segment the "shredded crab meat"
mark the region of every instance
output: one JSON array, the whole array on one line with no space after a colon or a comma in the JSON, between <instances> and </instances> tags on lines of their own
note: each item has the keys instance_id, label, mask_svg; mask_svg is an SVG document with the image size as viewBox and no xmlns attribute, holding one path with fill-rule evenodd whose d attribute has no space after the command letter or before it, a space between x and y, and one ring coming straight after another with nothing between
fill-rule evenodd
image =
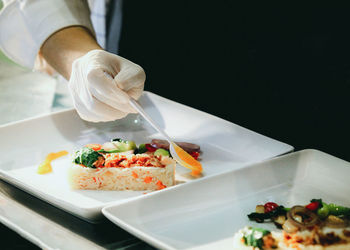
<instances>
[{"instance_id":1,"label":"shredded crab meat","mask_svg":"<svg viewBox=\"0 0 350 250\"><path fill-rule=\"evenodd\" d=\"M96 167L100 167L103 166L105 162L105 158L103 156L99 156L97 161L92 164Z\"/></svg>"},{"instance_id":2,"label":"shredded crab meat","mask_svg":"<svg viewBox=\"0 0 350 250\"><path fill-rule=\"evenodd\" d=\"M150 167L157 167L164 168L166 164L166 162L162 161L161 157L146 154L138 155L127 155L115 153L110 153L112 154L105 154L105 162L104 166L108 168L109 167L115 167L128 168L137 166Z\"/></svg>"}]
</instances>

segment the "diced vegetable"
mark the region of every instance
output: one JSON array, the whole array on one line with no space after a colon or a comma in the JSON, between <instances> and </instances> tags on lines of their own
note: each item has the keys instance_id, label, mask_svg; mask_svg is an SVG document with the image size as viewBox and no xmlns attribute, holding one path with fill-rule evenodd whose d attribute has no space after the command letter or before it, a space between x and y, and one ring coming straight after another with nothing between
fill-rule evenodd
<instances>
[{"instance_id":1,"label":"diced vegetable","mask_svg":"<svg viewBox=\"0 0 350 250\"><path fill-rule=\"evenodd\" d=\"M273 217L273 222L277 225L275 226L281 227L283 227L281 226L285 223L286 219L286 216L284 215L280 215L278 216L274 218Z\"/></svg>"},{"instance_id":2,"label":"diced vegetable","mask_svg":"<svg viewBox=\"0 0 350 250\"><path fill-rule=\"evenodd\" d=\"M268 213L274 210L278 207L278 204L277 204L273 202L268 202L264 205L265 211L265 213Z\"/></svg>"},{"instance_id":3,"label":"diced vegetable","mask_svg":"<svg viewBox=\"0 0 350 250\"><path fill-rule=\"evenodd\" d=\"M155 157L156 156L170 156L170 155L169 151L168 151L164 149L160 148L158 149L154 152Z\"/></svg>"},{"instance_id":4,"label":"diced vegetable","mask_svg":"<svg viewBox=\"0 0 350 250\"><path fill-rule=\"evenodd\" d=\"M145 144L140 144L137 150L137 153L141 154L147 152L147 148L146 148Z\"/></svg>"},{"instance_id":5,"label":"diced vegetable","mask_svg":"<svg viewBox=\"0 0 350 250\"><path fill-rule=\"evenodd\" d=\"M197 160L200 154L199 152L195 151L189 153L193 158Z\"/></svg>"},{"instance_id":6,"label":"diced vegetable","mask_svg":"<svg viewBox=\"0 0 350 250\"><path fill-rule=\"evenodd\" d=\"M108 150L100 149L102 150L98 150L97 152L102 153L120 153L125 151L116 150L118 149L112 150Z\"/></svg>"},{"instance_id":7,"label":"diced vegetable","mask_svg":"<svg viewBox=\"0 0 350 250\"><path fill-rule=\"evenodd\" d=\"M81 164L87 167L94 168L98 167L96 165L95 167L95 162L99 161L99 157L104 157L97 152L92 149L87 147L83 147L75 153L74 163L79 164Z\"/></svg>"},{"instance_id":8,"label":"diced vegetable","mask_svg":"<svg viewBox=\"0 0 350 250\"><path fill-rule=\"evenodd\" d=\"M322 203L322 207L317 210L317 214L321 219L325 219L329 214L329 210L327 205L324 203Z\"/></svg>"},{"instance_id":9,"label":"diced vegetable","mask_svg":"<svg viewBox=\"0 0 350 250\"><path fill-rule=\"evenodd\" d=\"M145 146L147 150L147 151L152 152L156 151L158 149L150 144L145 144Z\"/></svg>"},{"instance_id":10,"label":"diced vegetable","mask_svg":"<svg viewBox=\"0 0 350 250\"><path fill-rule=\"evenodd\" d=\"M117 150L116 145L111 142L106 142L102 145L101 150L98 151L102 152L105 152Z\"/></svg>"},{"instance_id":11,"label":"diced vegetable","mask_svg":"<svg viewBox=\"0 0 350 250\"><path fill-rule=\"evenodd\" d=\"M256 213L265 213L265 209L264 205L257 205L256 208Z\"/></svg>"},{"instance_id":12,"label":"diced vegetable","mask_svg":"<svg viewBox=\"0 0 350 250\"><path fill-rule=\"evenodd\" d=\"M320 203L317 201L313 201L315 202L312 202L309 204L305 206L308 210L315 211L319 208Z\"/></svg>"},{"instance_id":13,"label":"diced vegetable","mask_svg":"<svg viewBox=\"0 0 350 250\"><path fill-rule=\"evenodd\" d=\"M294 233L299 230L299 227L293 223L292 222L291 220L287 219L283 225L282 226L283 230L287 232L288 233Z\"/></svg>"},{"instance_id":14,"label":"diced vegetable","mask_svg":"<svg viewBox=\"0 0 350 250\"><path fill-rule=\"evenodd\" d=\"M270 231L260 228L255 228L249 227L244 230L243 235L244 243L249 246L256 247L260 249L262 249L264 243L263 241L263 237L271 233L270 232Z\"/></svg>"},{"instance_id":15,"label":"diced vegetable","mask_svg":"<svg viewBox=\"0 0 350 250\"><path fill-rule=\"evenodd\" d=\"M121 152L132 150L135 150L137 148L135 142L133 141L125 140L118 138L117 139L113 139L112 142L115 146L117 151L118 149Z\"/></svg>"},{"instance_id":16,"label":"diced vegetable","mask_svg":"<svg viewBox=\"0 0 350 250\"><path fill-rule=\"evenodd\" d=\"M347 227L348 223L348 221L347 220L334 215L330 215L326 218L325 222L325 226L327 226L333 228L343 228Z\"/></svg>"}]
</instances>

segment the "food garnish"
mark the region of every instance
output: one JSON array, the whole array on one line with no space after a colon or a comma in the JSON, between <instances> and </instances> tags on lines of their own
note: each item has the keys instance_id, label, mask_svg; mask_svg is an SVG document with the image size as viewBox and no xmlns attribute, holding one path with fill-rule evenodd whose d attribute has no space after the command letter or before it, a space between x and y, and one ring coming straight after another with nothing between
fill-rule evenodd
<instances>
[{"instance_id":1,"label":"food garnish","mask_svg":"<svg viewBox=\"0 0 350 250\"><path fill-rule=\"evenodd\" d=\"M51 162L56 159L63 156L68 154L68 152L64 150L54 153L49 153L46 157L44 161L38 166L37 173L40 174L46 174L52 172L52 167Z\"/></svg>"},{"instance_id":2,"label":"food garnish","mask_svg":"<svg viewBox=\"0 0 350 250\"><path fill-rule=\"evenodd\" d=\"M267 235L271 234L271 232L267 230L262 228L252 227L247 227L242 230L244 243L248 246L256 247L260 249L262 249L262 248L264 244L263 237Z\"/></svg>"},{"instance_id":3,"label":"food garnish","mask_svg":"<svg viewBox=\"0 0 350 250\"><path fill-rule=\"evenodd\" d=\"M94 168L99 167L104 164L104 162L102 162L103 158L104 158L101 154L94 150L89 147L83 147L75 153L74 163L82 165L90 168ZM103 164L98 164L100 162Z\"/></svg>"},{"instance_id":4,"label":"food garnish","mask_svg":"<svg viewBox=\"0 0 350 250\"><path fill-rule=\"evenodd\" d=\"M75 152L74 163L83 166L90 168L102 168L111 164L108 160L113 158L107 156L110 154L125 153L138 154L142 154L144 153L153 155L157 157L171 157L171 153L169 151L169 144L166 140L154 139L149 143L145 143L141 144L137 147L136 143L131 140L127 140L119 138L115 138L110 141L103 144L99 144L95 143L85 145L84 147L79 150ZM201 172L202 168L198 166L197 160L200 155L200 147L196 144L184 142L178 142L183 148L184 153L180 150L176 152L183 158L190 162L195 167L192 167L192 174L197 175ZM188 153L191 157L186 157ZM196 161L192 160L195 159Z\"/></svg>"},{"instance_id":5,"label":"food garnish","mask_svg":"<svg viewBox=\"0 0 350 250\"><path fill-rule=\"evenodd\" d=\"M268 222L273 222L279 228L284 231L270 231L260 228L246 227L235 234L234 239L235 249L259 249L263 250L280 249L334 249L350 249L350 230L348 229L350 217L350 208L332 203L326 203L321 199L312 199L307 205L296 205L290 208L285 207L274 202L268 202L264 204L260 204L256 206L255 212L248 214L248 218L259 223Z\"/></svg>"},{"instance_id":6,"label":"food garnish","mask_svg":"<svg viewBox=\"0 0 350 250\"><path fill-rule=\"evenodd\" d=\"M312 199L309 204L304 206L298 205L291 208L286 208L273 202L269 202L264 205L257 205L255 212L248 214L248 218L262 224L265 220L269 220L275 223L278 228L283 228L286 232L291 233L303 230L316 226L322 227L323 226L343 228L349 225L350 213L350 208L331 203L327 204L320 199Z\"/></svg>"}]
</instances>

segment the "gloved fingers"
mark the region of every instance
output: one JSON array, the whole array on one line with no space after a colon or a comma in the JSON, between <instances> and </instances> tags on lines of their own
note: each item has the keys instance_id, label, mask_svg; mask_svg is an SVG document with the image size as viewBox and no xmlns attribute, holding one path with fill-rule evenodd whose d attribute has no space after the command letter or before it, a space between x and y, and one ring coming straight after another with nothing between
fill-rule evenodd
<instances>
[{"instance_id":1,"label":"gloved fingers","mask_svg":"<svg viewBox=\"0 0 350 250\"><path fill-rule=\"evenodd\" d=\"M105 121L111 121L125 117L127 113L136 112L129 103L130 97L137 99L141 96L144 87L145 77L145 73L141 67L121 57L102 50L95 50L89 52L85 55L74 62L72 66L72 73L69 82L69 87L72 97L74 105L82 119L94 122ZM104 74L107 72L113 77L109 78Z\"/></svg>"},{"instance_id":2,"label":"gloved fingers","mask_svg":"<svg viewBox=\"0 0 350 250\"><path fill-rule=\"evenodd\" d=\"M142 83L141 85L137 86L134 87L127 91L127 94L134 99L137 100L139 99L143 92L144 86Z\"/></svg>"},{"instance_id":3,"label":"gloved fingers","mask_svg":"<svg viewBox=\"0 0 350 250\"><path fill-rule=\"evenodd\" d=\"M91 90L91 94L98 100L101 102L106 104L112 107L117 110L119 110L126 113L134 113L136 112L127 102L126 104L115 101L115 99L109 95L107 95L103 93L101 93L99 89L92 88Z\"/></svg>"},{"instance_id":4,"label":"gloved fingers","mask_svg":"<svg viewBox=\"0 0 350 250\"><path fill-rule=\"evenodd\" d=\"M93 102L89 102L87 106L86 104L77 102L77 110L79 111L79 115L85 120L96 122L114 121L115 120L120 119L126 116L128 113L123 112L119 110L113 108L101 102L95 98L93 98L94 100Z\"/></svg>"},{"instance_id":5,"label":"gloved fingers","mask_svg":"<svg viewBox=\"0 0 350 250\"><path fill-rule=\"evenodd\" d=\"M129 112L133 113L137 112L129 105L129 96L123 91L119 89L113 79L108 77L102 70L95 70L90 72L88 76L88 82L93 82L93 84L89 84L89 89L92 95L100 101L114 108L122 111L127 113ZM125 100L126 98L126 102L124 102Z\"/></svg>"},{"instance_id":6,"label":"gloved fingers","mask_svg":"<svg viewBox=\"0 0 350 250\"><path fill-rule=\"evenodd\" d=\"M117 88L118 87L124 91L130 96L135 99L137 99L141 96L144 86L145 78L145 74L142 68L137 65L136 66L130 67L122 67L121 71L116 75L114 79L117 84Z\"/></svg>"},{"instance_id":7,"label":"gloved fingers","mask_svg":"<svg viewBox=\"0 0 350 250\"><path fill-rule=\"evenodd\" d=\"M73 102L75 108L82 119L93 122L107 121L111 121L125 117L127 113L121 111L113 108L101 102L92 96L86 88L76 89L77 85L68 84L70 92Z\"/></svg>"},{"instance_id":8,"label":"gloved fingers","mask_svg":"<svg viewBox=\"0 0 350 250\"><path fill-rule=\"evenodd\" d=\"M101 94L108 96L110 96L110 98L116 100L114 101L122 104L123 103L128 103L129 97L127 94L118 88L113 80L113 78L109 79L105 72L100 68L92 70L87 74L88 87L89 85L90 91L93 89L98 89Z\"/></svg>"}]
</instances>

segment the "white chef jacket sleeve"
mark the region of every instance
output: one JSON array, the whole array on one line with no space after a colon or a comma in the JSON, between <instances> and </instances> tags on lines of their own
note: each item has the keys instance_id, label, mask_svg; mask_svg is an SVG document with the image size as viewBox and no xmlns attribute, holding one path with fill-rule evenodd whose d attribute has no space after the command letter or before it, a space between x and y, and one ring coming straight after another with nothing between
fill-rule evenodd
<instances>
[{"instance_id":1,"label":"white chef jacket sleeve","mask_svg":"<svg viewBox=\"0 0 350 250\"><path fill-rule=\"evenodd\" d=\"M10 59L23 66L33 68L35 60L42 45L48 37L60 29L71 26L84 26L94 34L93 28L90 19L90 13L88 3L83 0L3 0L4 6L0 13L0 48Z\"/></svg>"}]
</instances>

